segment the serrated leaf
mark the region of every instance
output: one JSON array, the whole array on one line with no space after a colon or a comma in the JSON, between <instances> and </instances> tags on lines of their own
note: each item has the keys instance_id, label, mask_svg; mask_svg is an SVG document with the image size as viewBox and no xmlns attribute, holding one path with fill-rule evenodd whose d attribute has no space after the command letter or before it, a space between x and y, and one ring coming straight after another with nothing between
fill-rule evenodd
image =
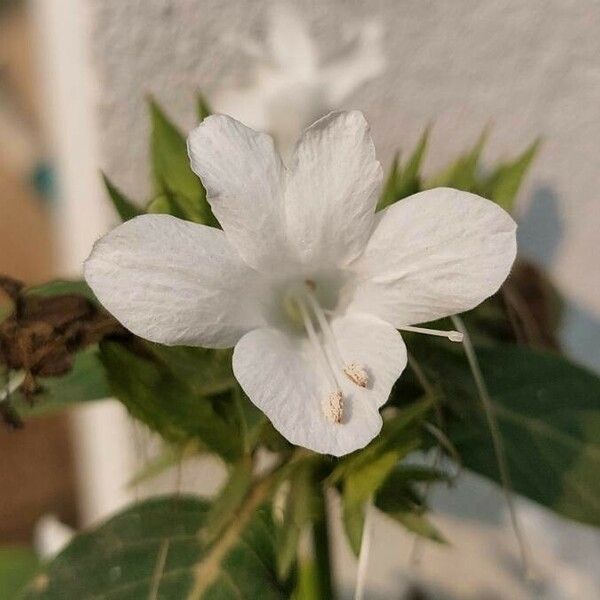
<instances>
[{"instance_id":1,"label":"serrated leaf","mask_svg":"<svg viewBox=\"0 0 600 600\"><path fill-rule=\"evenodd\" d=\"M103 172L102 175L102 179L111 201L115 209L123 222L143 214L143 211L132 201L125 196L110 180Z\"/></svg>"},{"instance_id":2,"label":"serrated leaf","mask_svg":"<svg viewBox=\"0 0 600 600\"><path fill-rule=\"evenodd\" d=\"M202 443L228 461L236 460L242 450L239 437L229 423L218 414L208 399L197 392L183 380L176 378L167 367L159 362L132 352L120 344L113 342L102 342L101 347L101 359L107 371L107 377L114 394L127 408L133 416L139 419L167 440L176 443L184 443L197 438Z\"/></svg>"},{"instance_id":3,"label":"serrated leaf","mask_svg":"<svg viewBox=\"0 0 600 600\"><path fill-rule=\"evenodd\" d=\"M187 147L185 138L179 130L168 118L156 102L150 99L150 110L152 123L151 144L151 154L154 177L159 193L170 193L184 214L186 219L200 223L208 223L210 219L210 208L206 200L205 191L199 179L191 169L187 152Z\"/></svg>"},{"instance_id":4,"label":"serrated leaf","mask_svg":"<svg viewBox=\"0 0 600 600\"><path fill-rule=\"evenodd\" d=\"M208 502L192 497L177 497L173 496L144 501L127 509L97 528L78 535L60 555L44 568L43 573L32 581L24 595L24 600L54 600L94 598L110 598L116 600L148 599L179 600L186 598L192 588L197 566L207 551L197 533L205 524L211 507ZM267 511L259 511L242 533L236 545L223 557L215 580L203 596L203 600L283 600L289 598L289 591L276 577L273 541L273 525Z\"/></svg>"},{"instance_id":5,"label":"serrated leaf","mask_svg":"<svg viewBox=\"0 0 600 600\"><path fill-rule=\"evenodd\" d=\"M529 169L536 154L539 148L540 140L538 139L531 144L523 153L514 160L507 162L496 167L484 180L480 185L480 194L485 197L491 199L507 211L512 211L514 207L514 202L522 182Z\"/></svg>"},{"instance_id":6,"label":"serrated leaf","mask_svg":"<svg viewBox=\"0 0 600 600\"><path fill-rule=\"evenodd\" d=\"M487 127L482 133L472 149L467 153L459 158L440 173L427 180L424 186L425 189L431 189L437 187L450 187L469 192L475 190L477 185L477 173L480 157L487 138L488 132Z\"/></svg>"}]
</instances>

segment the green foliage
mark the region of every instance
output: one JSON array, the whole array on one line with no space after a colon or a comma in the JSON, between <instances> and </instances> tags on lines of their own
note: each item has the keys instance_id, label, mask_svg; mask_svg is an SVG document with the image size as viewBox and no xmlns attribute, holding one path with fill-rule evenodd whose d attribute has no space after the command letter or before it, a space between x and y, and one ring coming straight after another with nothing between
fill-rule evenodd
<instances>
[{"instance_id":1,"label":"green foliage","mask_svg":"<svg viewBox=\"0 0 600 600\"><path fill-rule=\"evenodd\" d=\"M315 475L314 465L306 464L296 470L288 480L288 488L285 495L282 519L277 529L277 555L278 571L281 577L287 577L296 560L298 545L301 535L310 525L314 520L322 518L320 497L322 493L319 483Z\"/></svg>"},{"instance_id":2,"label":"green foliage","mask_svg":"<svg viewBox=\"0 0 600 600\"><path fill-rule=\"evenodd\" d=\"M540 140L536 140L520 155L497 166L488 172L480 164L481 155L488 137L488 128L484 130L472 148L440 172L426 179L420 174L427 146L430 131L427 127L406 165L402 166L397 153L389 172L378 205L378 209L383 209L396 201L420 191L437 187L450 187L475 193L494 201L510 212L514 209L514 202L519 189L539 149Z\"/></svg>"},{"instance_id":3,"label":"green foliage","mask_svg":"<svg viewBox=\"0 0 600 600\"><path fill-rule=\"evenodd\" d=\"M30 417L47 414L73 407L79 403L102 399L110 397L111 393L104 370L100 362L97 349L92 347L82 351L76 356L73 368L67 375L56 377L38 378L38 382L41 387L41 392L35 396L35 403L31 406L19 391L13 394L14 405L21 417Z\"/></svg>"},{"instance_id":4,"label":"green foliage","mask_svg":"<svg viewBox=\"0 0 600 600\"><path fill-rule=\"evenodd\" d=\"M468 152L460 157L441 172L426 181L424 188L429 189L437 187L451 187L465 191L474 191L477 186L478 178L477 180L480 157L488 135L488 130L485 128L472 149Z\"/></svg>"},{"instance_id":5,"label":"green foliage","mask_svg":"<svg viewBox=\"0 0 600 600\"><path fill-rule=\"evenodd\" d=\"M199 178L194 174L190 166L185 136L167 116L161 107L153 99L149 99L149 109L151 121L150 153L155 191L153 196L146 204L145 209L140 208L136 202L130 199L103 173L102 176L110 201L123 222L144 213L157 214L168 214L183 219L218 227L218 223L214 216L206 199L206 193ZM197 98L197 111L200 122L212 112L204 98L199 94Z\"/></svg>"},{"instance_id":6,"label":"green foliage","mask_svg":"<svg viewBox=\"0 0 600 600\"><path fill-rule=\"evenodd\" d=\"M201 122L213 112L206 98L199 92L196 98L196 110L199 122Z\"/></svg>"},{"instance_id":7,"label":"green foliage","mask_svg":"<svg viewBox=\"0 0 600 600\"><path fill-rule=\"evenodd\" d=\"M94 302L97 302L94 294L85 281L81 280L53 280L45 284L28 287L26 291L27 294L37 295L49 297L54 296L58 296L66 294L76 294L84 297Z\"/></svg>"},{"instance_id":8,"label":"green foliage","mask_svg":"<svg viewBox=\"0 0 600 600\"><path fill-rule=\"evenodd\" d=\"M389 474L376 493L375 506L409 530L421 536L437 542L445 542L444 538L425 516L427 508L425 499L416 486L423 483L428 485L434 482L443 481L447 479L444 473L431 468L398 464Z\"/></svg>"},{"instance_id":9,"label":"green foliage","mask_svg":"<svg viewBox=\"0 0 600 600\"><path fill-rule=\"evenodd\" d=\"M23 600L61 600L72 598L108 597L123 600L154 598L165 600L181 600L187 597L193 587L197 565L209 551L199 534L206 524L211 507L208 502L192 497L165 497L150 500L134 505L98 527L78 535L60 555L44 568L43 573L31 583L23 596ZM289 590L276 576L274 548L274 527L268 512L260 509L240 536L238 542L223 559L215 580L203 596L205 600L237 600L246 599L283 600L289 598Z\"/></svg>"},{"instance_id":10,"label":"green foliage","mask_svg":"<svg viewBox=\"0 0 600 600\"><path fill-rule=\"evenodd\" d=\"M421 402L397 412L399 413L385 422L381 434L377 437L364 449L356 452L341 460L329 478L331 482L342 481L343 520L346 533L351 547L355 554L359 554L364 523L366 506L373 498L390 473L402 458L412 451L419 447L420 435L420 424L430 407L429 402Z\"/></svg>"},{"instance_id":11,"label":"green foliage","mask_svg":"<svg viewBox=\"0 0 600 600\"><path fill-rule=\"evenodd\" d=\"M158 193L166 195L178 208L186 219L200 223L209 223L211 216L210 208L206 200L205 191L199 179L193 172L190 166L185 137L168 118L155 101L151 100L149 104L152 124L151 143L151 155L154 177Z\"/></svg>"},{"instance_id":12,"label":"green foliage","mask_svg":"<svg viewBox=\"0 0 600 600\"><path fill-rule=\"evenodd\" d=\"M600 471L600 378L560 356L514 345L476 348L477 356L494 404L495 416L498 423L514 490L570 518L600 526L600 480L594 475ZM448 409L448 435L460 454L464 466L500 483L497 460L493 451L490 434L468 364L461 351L452 349L448 345L429 343L411 347L431 378L439 383L444 393L444 402Z\"/></svg>"},{"instance_id":13,"label":"green foliage","mask_svg":"<svg viewBox=\"0 0 600 600\"><path fill-rule=\"evenodd\" d=\"M247 496L252 484L253 476L253 463L250 455L244 454L239 460L230 467L229 477L220 491L216 496L207 514L206 523L202 533L203 541L208 544L214 542L222 533L226 525L234 518Z\"/></svg>"},{"instance_id":14,"label":"green foliage","mask_svg":"<svg viewBox=\"0 0 600 600\"><path fill-rule=\"evenodd\" d=\"M136 206L134 202L129 199L110 181L106 174L102 173L103 182L107 191L109 197L114 207L122 221L126 221L144 213L141 209Z\"/></svg>"},{"instance_id":15,"label":"green foliage","mask_svg":"<svg viewBox=\"0 0 600 600\"><path fill-rule=\"evenodd\" d=\"M101 359L106 369L109 383L114 394L125 405L132 415L142 421L169 442L183 443L196 438L203 444L226 460L232 461L242 453L241 441L237 431L217 412L207 396L197 389L198 382L179 378L173 372L169 363L153 359L152 352L166 354L168 350L146 345L142 347L146 354L136 353L117 342L103 342L101 346ZM215 382L206 382L211 390Z\"/></svg>"},{"instance_id":16,"label":"green foliage","mask_svg":"<svg viewBox=\"0 0 600 600\"><path fill-rule=\"evenodd\" d=\"M16 598L38 569L39 563L35 554L32 550L26 548L14 547L4 547L0 549L0 597L7 600Z\"/></svg>"},{"instance_id":17,"label":"green foliage","mask_svg":"<svg viewBox=\"0 0 600 600\"><path fill-rule=\"evenodd\" d=\"M393 203L397 200L421 191L422 181L420 171L422 163L426 150L430 133L430 129L428 126L425 130L416 146L405 167L401 167L399 154L396 154L386 181L383 192L378 204L378 209L382 209Z\"/></svg>"},{"instance_id":18,"label":"green foliage","mask_svg":"<svg viewBox=\"0 0 600 600\"><path fill-rule=\"evenodd\" d=\"M510 212L514 207L514 202L518 191L525 176L529 169L531 164L537 153L540 144L540 140L536 140L519 156L513 160L499 165L478 185L478 193L493 200L498 204Z\"/></svg>"}]
</instances>

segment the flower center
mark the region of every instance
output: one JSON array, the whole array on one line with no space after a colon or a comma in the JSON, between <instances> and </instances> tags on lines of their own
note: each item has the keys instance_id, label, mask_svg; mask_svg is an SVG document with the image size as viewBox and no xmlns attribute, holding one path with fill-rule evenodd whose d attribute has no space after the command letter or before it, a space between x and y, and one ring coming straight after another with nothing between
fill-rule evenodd
<instances>
[{"instance_id":1,"label":"flower center","mask_svg":"<svg viewBox=\"0 0 600 600\"><path fill-rule=\"evenodd\" d=\"M300 321L313 349L321 370L327 381L329 389L324 398L322 404L323 413L330 422L338 424L342 422L344 401L341 382L345 378L349 379L355 385L365 389L369 383L369 379L366 368L357 362L349 362L345 361L340 350L334 333L328 319L327 311L323 309L316 295L316 285L313 280L307 279L302 286L296 288L284 299L284 305L287 313L295 321Z\"/></svg>"}]
</instances>

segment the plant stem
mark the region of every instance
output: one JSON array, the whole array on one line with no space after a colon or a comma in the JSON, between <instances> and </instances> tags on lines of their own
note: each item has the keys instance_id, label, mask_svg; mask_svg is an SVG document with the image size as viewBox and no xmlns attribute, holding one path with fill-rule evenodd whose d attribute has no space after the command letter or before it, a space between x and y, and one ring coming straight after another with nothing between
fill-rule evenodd
<instances>
[{"instance_id":1,"label":"plant stem","mask_svg":"<svg viewBox=\"0 0 600 600\"><path fill-rule=\"evenodd\" d=\"M322 487L321 492L318 496L318 500L319 506L317 507L318 516L313 522L313 526L312 530L315 565L315 587L318 593L317 597L321 600L334 600L335 596L333 588L329 533L329 524L325 491Z\"/></svg>"},{"instance_id":2,"label":"plant stem","mask_svg":"<svg viewBox=\"0 0 600 600\"><path fill-rule=\"evenodd\" d=\"M527 540L522 530L521 524L515 506L509 468L499 427L496 419L494 406L478 362L470 337L462 320L458 315L450 317L456 328L464 335L463 346L482 404L492 439L492 443L498 466L503 491L507 505L513 529L520 551L523 569L526 578L532 578L530 550Z\"/></svg>"}]
</instances>

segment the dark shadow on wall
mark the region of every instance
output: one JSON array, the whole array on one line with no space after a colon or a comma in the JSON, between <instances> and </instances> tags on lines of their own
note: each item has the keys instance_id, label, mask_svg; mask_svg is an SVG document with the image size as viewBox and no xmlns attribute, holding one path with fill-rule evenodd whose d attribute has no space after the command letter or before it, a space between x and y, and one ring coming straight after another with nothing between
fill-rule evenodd
<instances>
[{"instance_id":1,"label":"dark shadow on wall","mask_svg":"<svg viewBox=\"0 0 600 600\"><path fill-rule=\"evenodd\" d=\"M534 191L532 200L527 209L518 219L518 247L520 255L532 261L547 270L551 268L557 255L564 233L564 224L560 212L560 207L557 194L550 188L543 185Z\"/></svg>"},{"instance_id":2,"label":"dark shadow on wall","mask_svg":"<svg viewBox=\"0 0 600 600\"><path fill-rule=\"evenodd\" d=\"M564 223L560 213L560 204L557 194L549 186L542 186L533 192L533 199L525 213L519 218L518 241L519 253L547 270L551 269L557 256L565 231ZM600 320L585 309L566 298L562 326L561 339L566 353L579 363L600 373Z\"/></svg>"}]
</instances>

